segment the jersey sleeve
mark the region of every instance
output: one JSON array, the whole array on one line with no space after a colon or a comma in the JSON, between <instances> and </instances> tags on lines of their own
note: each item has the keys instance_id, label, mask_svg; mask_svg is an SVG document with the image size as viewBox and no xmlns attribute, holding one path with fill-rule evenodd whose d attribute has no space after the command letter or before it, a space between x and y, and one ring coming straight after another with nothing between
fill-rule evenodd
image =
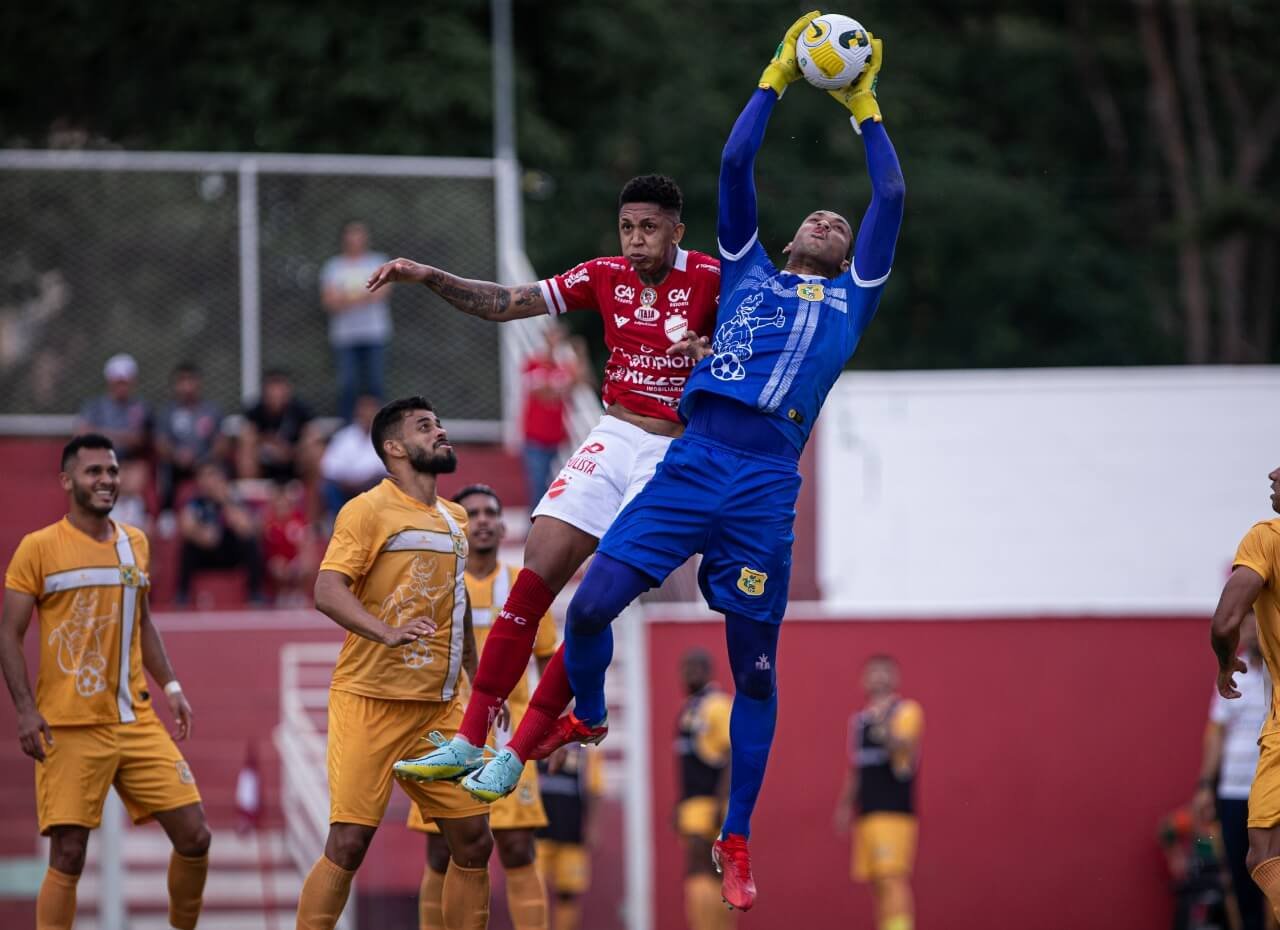
<instances>
[{"instance_id":1,"label":"jersey sleeve","mask_svg":"<svg viewBox=\"0 0 1280 930\"><path fill-rule=\"evenodd\" d=\"M372 546L374 541L368 531L368 506L362 498L358 497L346 503L339 512L335 521L334 530L320 567L321 571L336 571L355 581L363 577L369 564Z\"/></svg>"},{"instance_id":2,"label":"jersey sleeve","mask_svg":"<svg viewBox=\"0 0 1280 930\"><path fill-rule=\"evenodd\" d=\"M33 535L26 535L20 542L6 570L5 577L5 587L38 598L43 590L43 575L39 544Z\"/></svg>"},{"instance_id":3,"label":"jersey sleeve","mask_svg":"<svg viewBox=\"0 0 1280 930\"><path fill-rule=\"evenodd\" d=\"M554 655L557 647L557 636L555 622L552 613L548 612L541 618L536 632L532 655L540 659L549 658Z\"/></svg>"},{"instance_id":4,"label":"jersey sleeve","mask_svg":"<svg viewBox=\"0 0 1280 930\"><path fill-rule=\"evenodd\" d=\"M542 295L552 317L576 310L601 310L597 289L605 272L596 259L578 265L568 271L539 282Z\"/></svg>"},{"instance_id":5,"label":"jersey sleeve","mask_svg":"<svg viewBox=\"0 0 1280 930\"><path fill-rule=\"evenodd\" d=\"M714 695L705 700L702 708L703 720L694 742L695 752L703 762L717 767L726 764L730 751L730 735L731 699L726 695Z\"/></svg>"},{"instance_id":6,"label":"jersey sleeve","mask_svg":"<svg viewBox=\"0 0 1280 930\"><path fill-rule=\"evenodd\" d=\"M917 740L921 735L924 723L924 717L922 708L917 702L908 700L901 703L897 709L890 724L890 732L894 739L903 740Z\"/></svg>"},{"instance_id":7,"label":"jersey sleeve","mask_svg":"<svg viewBox=\"0 0 1280 930\"><path fill-rule=\"evenodd\" d=\"M1250 568L1263 578L1268 585L1274 584L1278 543L1280 543L1280 536L1270 524L1266 522L1255 524L1240 543L1232 567L1241 566Z\"/></svg>"}]
</instances>

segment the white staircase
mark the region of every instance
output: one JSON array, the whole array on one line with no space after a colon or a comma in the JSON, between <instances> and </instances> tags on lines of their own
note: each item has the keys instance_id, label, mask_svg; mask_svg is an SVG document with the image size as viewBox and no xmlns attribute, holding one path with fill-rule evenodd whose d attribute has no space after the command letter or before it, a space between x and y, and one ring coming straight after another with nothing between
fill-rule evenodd
<instances>
[{"instance_id":1,"label":"white staircase","mask_svg":"<svg viewBox=\"0 0 1280 930\"><path fill-rule=\"evenodd\" d=\"M286 854L280 831L244 836L227 829L215 831L210 856L210 870L204 893L199 930L291 930L295 922L296 904L302 880ZM172 847L163 831L155 823L139 827L127 826L123 834L124 886L128 930L168 930L167 868ZM91 841L85 871L79 883L77 897L81 915L76 922L77 930L99 930L97 907L102 894L100 860Z\"/></svg>"}]
</instances>

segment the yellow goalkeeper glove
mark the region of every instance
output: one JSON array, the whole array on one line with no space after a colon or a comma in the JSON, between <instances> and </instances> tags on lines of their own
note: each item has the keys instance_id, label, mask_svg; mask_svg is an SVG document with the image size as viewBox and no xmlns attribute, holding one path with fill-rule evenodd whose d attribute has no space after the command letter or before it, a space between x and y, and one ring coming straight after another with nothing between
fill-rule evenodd
<instances>
[{"instance_id":1,"label":"yellow goalkeeper glove","mask_svg":"<svg viewBox=\"0 0 1280 930\"><path fill-rule=\"evenodd\" d=\"M811 21L821 14L821 10L813 10L803 15L792 24L785 34L768 66L763 70L758 86L761 88L772 89L780 99L789 84L800 79L802 75L796 57L796 40Z\"/></svg>"},{"instance_id":2,"label":"yellow goalkeeper glove","mask_svg":"<svg viewBox=\"0 0 1280 930\"><path fill-rule=\"evenodd\" d=\"M860 124L869 118L881 123L882 117L875 92L883 59L883 42L868 31L867 35L872 47L872 53L861 75L849 86L843 89L828 91L830 95L848 109L853 115L852 123L856 131L861 134Z\"/></svg>"}]
</instances>

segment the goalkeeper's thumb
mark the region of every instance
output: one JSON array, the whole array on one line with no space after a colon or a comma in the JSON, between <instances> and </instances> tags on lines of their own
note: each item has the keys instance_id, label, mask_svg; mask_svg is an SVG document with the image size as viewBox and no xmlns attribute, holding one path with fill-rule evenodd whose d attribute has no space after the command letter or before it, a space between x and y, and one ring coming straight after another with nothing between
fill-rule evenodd
<instances>
[{"instance_id":1,"label":"goalkeeper's thumb","mask_svg":"<svg viewBox=\"0 0 1280 930\"><path fill-rule=\"evenodd\" d=\"M860 125L869 118L881 123L882 116L876 95L876 89L883 58L883 41L867 33L872 47L872 53L861 75L848 87L827 92L849 110L853 116L852 123L856 132L861 133Z\"/></svg>"}]
</instances>

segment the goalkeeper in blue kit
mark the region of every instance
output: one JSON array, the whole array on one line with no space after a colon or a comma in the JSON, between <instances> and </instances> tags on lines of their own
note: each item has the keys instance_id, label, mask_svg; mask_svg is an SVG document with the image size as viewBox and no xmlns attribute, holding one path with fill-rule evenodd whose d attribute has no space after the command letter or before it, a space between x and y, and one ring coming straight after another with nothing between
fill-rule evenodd
<instances>
[{"instance_id":1,"label":"goalkeeper in blue kit","mask_svg":"<svg viewBox=\"0 0 1280 930\"><path fill-rule=\"evenodd\" d=\"M611 623L636 596L656 585L695 552L704 554L698 581L709 605L725 615L728 650L736 687L731 720L731 784L727 817L712 853L723 874L722 894L731 907L750 909L756 896L747 845L750 815L756 803L774 733L777 707L777 644L788 592L796 501L801 481L797 464L822 404L873 316L890 269L901 222L905 189L895 153L884 128L874 90L882 59L881 42L866 35L874 50L863 74L851 87L829 93L853 113L853 127L864 143L873 193L855 241L850 223L837 213L819 209L807 216L784 251L787 263L779 272L758 240L753 164L771 112L788 85L801 77L795 58L795 40L817 11L793 23L736 123L724 149L720 178L718 235L723 277L713 345L687 347L703 357L689 379L679 408L687 430L670 447L652 480L611 526L568 610L565 660L576 698L575 710L558 729L565 741L599 741L607 727L603 680L613 652ZM519 761L498 755L481 775L500 793L519 776Z\"/></svg>"}]
</instances>

